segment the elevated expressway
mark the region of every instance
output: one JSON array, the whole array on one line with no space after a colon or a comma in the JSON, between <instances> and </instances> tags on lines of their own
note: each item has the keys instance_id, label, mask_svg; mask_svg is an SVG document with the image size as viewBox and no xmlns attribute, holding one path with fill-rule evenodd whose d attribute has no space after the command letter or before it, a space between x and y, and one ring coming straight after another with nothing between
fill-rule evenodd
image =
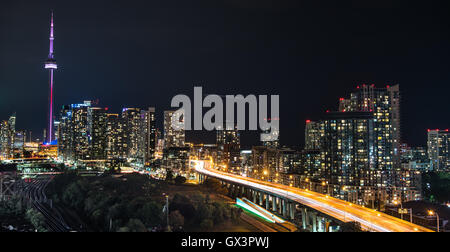
<instances>
[{"instance_id":1,"label":"elevated expressway","mask_svg":"<svg viewBox=\"0 0 450 252\"><path fill-rule=\"evenodd\" d=\"M394 217L380 212L322 194L306 190L270 182L262 181L250 178L219 171L210 167L210 161L193 161L195 171L201 175L217 178L222 181L230 183L261 192L267 194L265 198L270 198L267 195L299 204L306 206L342 222L356 222L360 223L362 228L369 231L386 232L433 232L433 231L423 227ZM269 208L269 202L267 199L266 208ZM260 204L263 202L261 194ZM286 204L282 202L283 209ZM277 198L274 198L273 202L276 202ZM294 211L292 207L290 211Z\"/></svg>"}]
</instances>

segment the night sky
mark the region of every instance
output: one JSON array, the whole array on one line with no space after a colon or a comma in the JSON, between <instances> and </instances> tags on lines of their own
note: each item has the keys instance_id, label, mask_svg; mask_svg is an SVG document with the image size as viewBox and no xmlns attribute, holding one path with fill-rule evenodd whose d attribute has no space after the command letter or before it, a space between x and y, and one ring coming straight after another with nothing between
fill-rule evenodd
<instances>
[{"instance_id":1,"label":"night sky","mask_svg":"<svg viewBox=\"0 0 450 252\"><path fill-rule=\"evenodd\" d=\"M412 145L425 145L427 128L450 128L449 110L450 78L450 17L447 6L422 0L420 4L409 1L338 1L340 5L312 5L313 1L225 0L101 1L41 1L3 0L0 11L0 119L7 119L12 112L17 112L17 129L32 129L34 136L41 136L46 121L47 105L48 73L43 67L48 51L50 9L55 10L55 54L59 67L55 76L55 99L57 112L63 104L79 103L85 100L100 100L99 104L117 112L123 107L142 107L157 106L159 126L162 126L162 111L170 108L170 99L178 93L192 95L194 85L202 85L205 93L228 94L279 94L281 102L281 144L292 146L303 146L305 120L317 118L328 109L337 109L339 97L348 97L357 84L365 83L383 86L400 83L402 93L402 114L403 140ZM255 134L243 134L244 145L258 144ZM202 138L202 134L193 134L190 139L196 141Z\"/></svg>"}]
</instances>

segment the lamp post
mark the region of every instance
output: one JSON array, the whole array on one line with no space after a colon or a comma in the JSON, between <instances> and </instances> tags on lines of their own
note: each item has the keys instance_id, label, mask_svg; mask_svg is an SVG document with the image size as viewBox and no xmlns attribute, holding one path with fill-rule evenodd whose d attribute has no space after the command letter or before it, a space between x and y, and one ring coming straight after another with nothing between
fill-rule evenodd
<instances>
[{"instance_id":1,"label":"lamp post","mask_svg":"<svg viewBox=\"0 0 450 252\"><path fill-rule=\"evenodd\" d=\"M169 218L169 198L168 194L164 194L166 193L162 194L165 196L166 200L166 204L165 206L167 226L167 232L171 232Z\"/></svg>"},{"instance_id":2,"label":"lamp post","mask_svg":"<svg viewBox=\"0 0 450 252\"><path fill-rule=\"evenodd\" d=\"M429 213L427 214L431 216L436 215L437 221L437 232L441 232L439 231L440 229L439 217L438 213L432 210L429 210L428 212Z\"/></svg>"}]
</instances>

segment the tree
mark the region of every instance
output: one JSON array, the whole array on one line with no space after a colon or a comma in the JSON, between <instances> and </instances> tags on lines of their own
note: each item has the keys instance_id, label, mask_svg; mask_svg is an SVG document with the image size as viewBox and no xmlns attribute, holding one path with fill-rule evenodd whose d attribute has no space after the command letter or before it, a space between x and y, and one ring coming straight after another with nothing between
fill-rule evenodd
<instances>
[{"instance_id":1,"label":"tree","mask_svg":"<svg viewBox=\"0 0 450 252\"><path fill-rule=\"evenodd\" d=\"M222 185L219 180L218 180L214 178L207 178L204 183L205 186L215 192L220 194L224 194L224 195L228 193L228 189L223 186Z\"/></svg>"},{"instance_id":2,"label":"tree","mask_svg":"<svg viewBox=\"0 0 450 252\"><path fill-rule=\"evenodd\" d=\"M202 229L202 231L208 231L212 229L214 225L213 221L210 219L203 219L205 220L201 221L200 226Z\"/></svg>"},{"instance_id":3,"label":"tree","mask_svg":"<svg viewBox=\"0 0 450 252\"><path fill-rule=\"evenodd\" d=\"M143 205L143 206L138 212L140 218L146 226L153 226L153 227L161 224L162 223L161 212L162 207L161 205L156 203L157 202L148 202Z\"/></svg>"},{"instance_id":4,"label":"tree","mask_svg":"<svg viewBox=\"0 0 450 252\"><path fill-rule=\"evenodd\" d=\"M172 170L167 170L166 172L166 176L165 181L170 182L173 180L173 175L174 177Z\"/></svg>"},{"instance_id":5,"label":"tree","mask_svg":"<svg viewBox=\"0 0 450 252\"><path fill-rule=\"evenodd\" d=\"M340 226L340 232L362 232L362 231L360 223L356 222L349 222L345 223L342 223Z\"/></svg>"},{"instance_id":6,"label":"tree","mask_svg":"<svg viewBox=\"0 0 450 252\"><path fill-rule=\"evenodd\" d=\"M175 180L175 184L177 185L181 185L185 183L186 182L186 178L182 176L178 175L179 176L176 176Z\"/></svg>"},{"instance_id":7,"label":"tree","mask_svg":"<svg viewBox=\"0 0 450 252\"><path fill-rule=\"evenodd\" d=\"M39 212L33 209L29 209L26 213L26 218L30 221L37 231L38 232L46 232L47 230L45 227L45 219L43 215Z\"/></svg>"},{"instance_id":8,"label":"tree","mask_svg":"<svg viewBox=\"0 0 450 252\"><path fill-rule=\"evenodd\" d=\"M128 228L128 232L146 232L148 231L144 224L138 219L130 219L127 225L126 224L126 228Z\"/></svg>"},{"instance_id":9,"label":"tree","mask_svg":"<svg viewBox=\"0 0 450 252\"><path fill-rule=\"evenodd\" d=\"M184 217L178 210L176 211L171 212L169 216L170 224L172 227L176 228L184 226Z\"/></svg>"},{"instance_id":10,"label":"tree","mask_svg":"<svg viewBox=\"0 0 450 252\"><path fill-rule=\"evenodd\" d=\"M79 185L76 182L69 185L66 190L65 189L62 196L63 202L76 209L82 209L85 197L84 198L84 193L81 189Z\"/></svg>"}]
</instances>

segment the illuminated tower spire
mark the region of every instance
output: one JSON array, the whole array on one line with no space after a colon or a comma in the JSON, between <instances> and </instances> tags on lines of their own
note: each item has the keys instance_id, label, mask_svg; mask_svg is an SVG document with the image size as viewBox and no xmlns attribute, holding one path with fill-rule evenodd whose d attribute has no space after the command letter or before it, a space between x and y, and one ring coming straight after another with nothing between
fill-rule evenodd
<instances>
[{"instance_id":1,"label":"illuminated tower spire","mask_svg":"<svg viewBox=\"0 0 450 252\"><path fill-rule=\"evenodd\" d=\"M50 144L54 139L54 133L53 110L53 88L54 84L53 80L54 72L57 68L56 59L55 61L53 44L54 38L54 30L53 15L53 11L51 14L50 35L50 39L49 37L50 42L49 53L48 58L45 63L45 69L49 69L49 96L48 100L49 104L48 111L48 123L46 133L46 137L45 141Z\"/></svg>"}]
</instances>

